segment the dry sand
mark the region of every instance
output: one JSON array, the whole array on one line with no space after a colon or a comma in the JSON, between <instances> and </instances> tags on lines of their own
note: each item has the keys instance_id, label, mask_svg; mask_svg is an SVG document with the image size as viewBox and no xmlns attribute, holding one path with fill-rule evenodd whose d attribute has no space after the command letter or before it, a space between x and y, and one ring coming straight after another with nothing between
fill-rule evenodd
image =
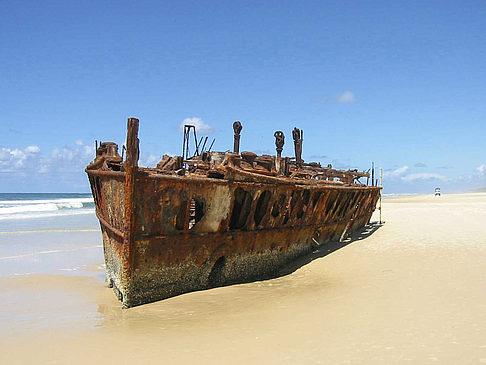
<instances>
[{"instance_id":1,"label":"dry sand","mask_svg":"<svg viewBox=\"0 0 486 365\"><path fill-rule=\"evenodd\" d=\"M0 287L2 310L0 316L0 363L118 363L255 363L276 364L287 363L360 364L486 364L486 194L445 195L441 197L423 196L385 200L383 206L384 225L368 235L363 234L344 247L324 256L329 246L321 248L312 261L289 274L276 279L192 293L123 311L111 290L103 286L97 264L93 263L94 274L85 276L29 275L1 278Z\"/></svg>"}]
</instances>

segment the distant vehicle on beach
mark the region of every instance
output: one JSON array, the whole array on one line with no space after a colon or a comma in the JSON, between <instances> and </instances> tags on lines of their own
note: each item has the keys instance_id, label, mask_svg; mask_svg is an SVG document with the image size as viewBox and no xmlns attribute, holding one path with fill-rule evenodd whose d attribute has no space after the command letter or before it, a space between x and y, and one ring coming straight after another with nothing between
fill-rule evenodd
<instances>
[{"instance_id":1,"label":"distant vehicle on beach","mask_svg":"<svg viewBox=\"0 0 486 365\"><path fill-rule=\"evenodd\" d=\"M435 194L433 195L437 196L441 196L441 192L440 188L435 188Z\"/></svg>"}]
</instances>

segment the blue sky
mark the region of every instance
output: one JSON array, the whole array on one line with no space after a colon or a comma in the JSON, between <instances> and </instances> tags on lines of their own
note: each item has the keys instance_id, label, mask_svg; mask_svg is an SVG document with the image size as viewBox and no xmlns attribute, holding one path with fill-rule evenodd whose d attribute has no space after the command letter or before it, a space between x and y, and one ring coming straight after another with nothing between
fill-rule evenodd
<instances>
[{"instance_id":1,"label":"blue sky","mask_svg":"<svg viewBox=\"0 0 486 365\"><path fill-rule=\"evenodd\" d=\"M179 127L186 118L194 118L202 127L200 132L216 139L214 150L232 149L232 122L239 119L243 125L241 149L274 153L273 131L281 129L287 137L283 155L293 155L290 130L296 125L304 130L304 159L343 168L369 169L371 161L385 170L385 192L431 192L437 185L450 192L486 186L486 66L486 1L480 1L171 1L116 1L79 2L66 1L0 1L0 81L0 192L82 192L90 190L83 169L92 158L94 139L124 143L127 117L139 117L142 161L154 166L163 153L179 154L183 143Z\"/></svg>"}]
</instances>

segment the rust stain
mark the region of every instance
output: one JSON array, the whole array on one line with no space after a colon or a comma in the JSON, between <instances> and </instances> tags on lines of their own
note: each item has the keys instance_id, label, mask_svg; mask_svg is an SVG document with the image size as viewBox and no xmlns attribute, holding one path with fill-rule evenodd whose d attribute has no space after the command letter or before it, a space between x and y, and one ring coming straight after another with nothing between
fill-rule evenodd
<instances>
[{"instance_id":1,"label":"rust stain","mask_svg":"<svg viewBox=\"0 0 486 365\"><path fill-rule=\"evenodd\" d=\"M185 128L183 156L163 156L156 168L139 167L138 118L129 118L125 162L118 152L117 144L103 141L97 149L95 160L86 168L102 230L107 279L126 308L190 291L226 284L266 278L288 262L312 250L313 245L332 240L339 240L368 223L379 199L381 188L360 183L358 179L371 177L365 172L336 170L316 163L305 163L302 158L303 131L295 128L293 132L295 158L281 157L285 137L282 131L275 132L276 156L255 154L247 151L239 152L241 123L234 122L234 152L212 152L205 149L207 138L202 146L196 146L195 156L188 157L189 132L195 128Z\"/></svg>"}]
</instances>

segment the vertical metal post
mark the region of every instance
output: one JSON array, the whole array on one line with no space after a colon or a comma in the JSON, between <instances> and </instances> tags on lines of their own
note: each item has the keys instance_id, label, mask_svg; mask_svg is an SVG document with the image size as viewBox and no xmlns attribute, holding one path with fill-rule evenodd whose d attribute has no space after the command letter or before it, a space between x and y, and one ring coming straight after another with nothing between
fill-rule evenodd
<instances>
[{"instance_id":1,"label":"vertical metal post","mask_svg":"<svg viewBox=\"0 0 486 365\"><path fill-rule=\"evenodd\" d=\"M235 121L233 124L234 136L234 148L233 152L237 154L239 154L240 140L240 133L242 129L242 126L240 122L239 121Z\"/></svg>"},{"instance_id":2,"label":"vertical metal post","mask_svg":"<svg viewBox=\"0 0 486 365\"><path fill-rule=\"evenodd\" d=\"M183 147L182 155L184 161L185 160L189 158L189 153L190 133L190 132L192 128L194 132L195 146L195 155L199 154L198 148L198 144L196 135L196 131L195 126L191 125L184 125Z\"/></svg>"},{"instance_id":3,"label":"vertical metal post","mask_svg":"<svg viewBox=\"0 0 486 365\"><path fill-rule=\"evenodd\" d=\"M202 154L204 151L204 149L208 140L208 136L206 136L200 152Z\"/></svg>"},{"instance_id":4,"label":"vertical metal post","mask_svg":"<svg viewBox=\"0 0 486 365\"><path fill-rule=\"evenodd\" d=\"M187 134L187 130L186 125L184 125L183 138L182 155L183 160L187 159L186 158L186 146Z\"/></svg>"},{"instance_id":5,"label":"vertical metal post","mask_svg":"<svg viewBox=\"0 0 486 365\"><path fill-rule=\"evenodd\" d=\"M380 192L379 210L380 217L379 222L381 225L382 223L382 189ZM383 188L383 170L384 169L380 168L380 187Z\"/></svg>"},{"instance_id":6,"label":"vertical metal post","mask_svg":"<svg viewBox=\"0 0 486 365\"><path fill-rule=\"evenodd\" d=\"M281 158L281 153L282 153L285 140L285 137L283 132L281 131L276 131L274 134L274 136L276 140L275 141L277 156L279 158Z\"/></svg>"},{"instance_id":7,"label":"vertical metal post","mask_svg":"<svg viewBox=\"0 0 486 365\"><path fill-rule=\"evenodd\" d=\"M294 143L295 154L296 164L301 165L303 161L301 157L303 155L302 154L303 132L304 131L302 131L296 127L295 127L292 132Z\"/></svg>"},{"instance_id":8,"label":"vertical metal post","mask_svg":"<svg viewBox=\"0 0 486 365\"><path fill-rule=\"evenodd\" d=\"M126 158L124 165L125 169L125 177L124 190L125 194L124 198L125 210L125 218L124 237L123 241L124 245L124 273L125 281L123 284L130 282L131 271L133 264L132 249L135 225L135 185L138 168L139 150L139 143L138 134L139 120L136 118L129 118L127 125Z\"/></svg>"},{"instance_id":9,"label":"vertical metal post","mask_svg":"<svg viewBox=\"0 0 486 365\"><path fill-rule=\"evenodd\" d=\"M210 146L207 151L208 152L210 152L215 141L215 138L213 138L213 140Z\"/></svg>"},{"instance_id":10,"label":"vertical metal post","mask_svg":"<svg viewBox=\"0 0 486 365\"><path fill-rule=\"evenodd\" d=\"M197 127L193 126L194 133L195 147L195 156L198 156L199 155L198 146L199 148L198 143L196 131L196 128Z\"/></svg>"},{"instance_id":11,"label":"vertical metal post","mask_svg":"<svg viewBox=\"0 0 486 365\"><path fill-rule=\"evenodd\" d=\"M274 133L277 156L275 160L275 168L277 172L277 173L282 174L282 167L281 163L282 159L281 154L283 150L285 139L284 133L281 131L277 131Z\"/></svg>"},{"instance_id":12,"label":"vertical metal post","mask_svg":"<svg viewBox=\"0 0 486 365\"><path fill-rule=\"evenodd\" d=\"M375 186L375 173L374 162L372 162L372 172L371 170L372 176L371 178L372 186Z\"/></svg>"}]
</instances>

